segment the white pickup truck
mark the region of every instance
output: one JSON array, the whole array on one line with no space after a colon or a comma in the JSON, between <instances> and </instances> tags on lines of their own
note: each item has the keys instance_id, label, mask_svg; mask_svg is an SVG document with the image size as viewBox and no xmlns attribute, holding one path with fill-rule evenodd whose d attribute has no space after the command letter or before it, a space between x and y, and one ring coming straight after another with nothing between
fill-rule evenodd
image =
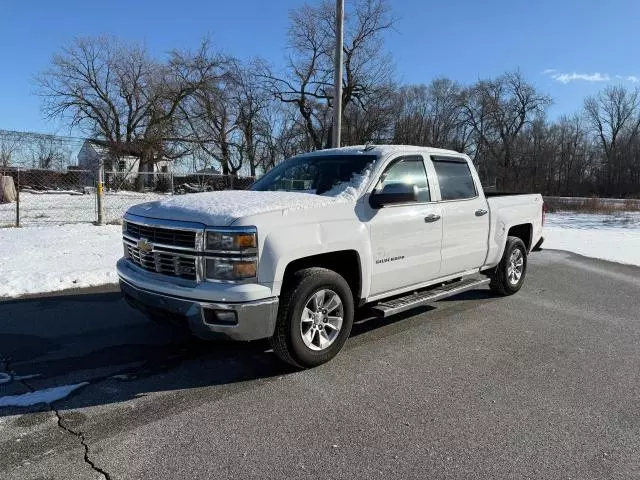
<instances>
[{"instance_id":1,"label":"white pickup truck","mask_svg":"<svg viewBox=\"0 0 640 480\"><path fill-rule=\"evenodd\" d=\"M522 287L526 272L528 253L542 243L543 203L541 195L485 195L470 158L454 151L410 146L367 146L316 151L286 160L267 173L247 191L226 191L191 194L134 206L127 211L123 220L124 257L117 264L122 293L128 302L156 320L180 322L201 338L221 337L245 341L269 338L277 356L298 367L312 367L330 360L340 351L351 331L355 310L363 307L380 316L390 315L486 284L499 295L512 295Z\"/></svg>"}]
</instances>

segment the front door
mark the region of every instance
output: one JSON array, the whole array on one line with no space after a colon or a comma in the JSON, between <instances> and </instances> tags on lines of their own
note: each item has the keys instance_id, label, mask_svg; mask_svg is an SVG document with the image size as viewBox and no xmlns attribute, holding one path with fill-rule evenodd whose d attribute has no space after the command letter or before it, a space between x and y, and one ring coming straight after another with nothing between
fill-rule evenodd
<instances>
[{"instance_id":1,"label":"front door","mask_svg":"<svg viewBox=\"0 0 640 480\"><path fill-rule=\"evenodd\" d=\"M381 176L373 191L381 190L388 183L408 183L418 186L418 198L416 202L386 206L375 210L368 206L371 218L368 224L372 250L372 275L370 295L372 296L428 281L439 276L441 259L440 255L442 232L441 209L439 205L431 202L431 196L424 161L421 156L410 156L396 159L389 164Z\"/></svg>"}]
</instances>

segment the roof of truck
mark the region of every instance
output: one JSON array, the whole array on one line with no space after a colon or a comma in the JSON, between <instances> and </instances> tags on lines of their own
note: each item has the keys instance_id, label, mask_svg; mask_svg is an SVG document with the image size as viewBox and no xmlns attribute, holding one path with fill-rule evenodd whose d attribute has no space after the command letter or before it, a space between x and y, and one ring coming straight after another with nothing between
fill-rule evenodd
<instances>
[{"instance_id":1,"label":"roof of truck","mask_svg":"<svg viewBox=\"0 0 640 480\"><path fill-rule=\"evenodd\" d=\"M319 156L341 154L371 154L379 156L385 156L389 154L400 152L419 152L431 154L458 155L461 153L451 150L420 146L400 145L361 145L319 150L300 155L309 156Z\"/></svg>"}]
</instances>

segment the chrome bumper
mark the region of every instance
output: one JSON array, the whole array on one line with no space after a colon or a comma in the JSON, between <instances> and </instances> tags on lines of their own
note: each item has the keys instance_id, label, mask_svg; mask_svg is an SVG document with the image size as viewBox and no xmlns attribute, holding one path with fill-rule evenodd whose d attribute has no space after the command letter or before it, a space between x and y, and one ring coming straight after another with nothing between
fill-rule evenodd
<instances>
[{"instance_id":1,"label":"chrome bumper","mask_svg":"<svg viewBox=\"0 0 640 480\"><path fill-rule=\"evenodd\" d=\"M274 297L248 302L237 303L215 302L209 302L173 296L147 290L136 286L120 277L120 287L124 297L131 306L149 315L165 314L185 323L196 336L205 339L223 338L239 341L249 341L272 337L275 326L278 306L278 298Z\"/></svg>"}]
</instances>

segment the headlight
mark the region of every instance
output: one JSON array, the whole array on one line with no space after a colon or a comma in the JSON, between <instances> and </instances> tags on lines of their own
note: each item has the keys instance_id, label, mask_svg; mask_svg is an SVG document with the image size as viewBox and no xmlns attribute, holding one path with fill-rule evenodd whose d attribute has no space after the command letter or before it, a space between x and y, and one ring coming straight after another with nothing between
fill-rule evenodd
<instances>
[{"instance_id":1,"label":"headlight","mask_svg":"<svg viewBox=\"0 0 640 480\"><path fill-rule=\"evenodd\" d=\"M243 230L239 231L225 230L219 231L208 231L206 237L206 250L211 251L227 251L240 252L257 248L257 236L255 230Z\"/></svg>"},{"instance_id":2,"label":"headlight","mask_svg":"<svg viewBox=\"0 0 640 480\"><path fill-rule=\"evenodd\" d=\"M205 246L205 277L209 280L217 280L236 281L257 278L257 257L258 253L257 232L256 227L241 227L235 228L210 229L206 231Z\"/></svg>"},{"instance_id":3,"label":"headlight","mask_svg":"<svg viewBox=\"0 0 640 480\"><path fill-rule=\"evenodd\" d=\"M206 275L207 279L216 280L241 280L251 278L257 277L257 260L253 258L249 259L237 258L225 258L221 257L213 258L210 257L206 259Z\"/></svg>"}]
</instances>

